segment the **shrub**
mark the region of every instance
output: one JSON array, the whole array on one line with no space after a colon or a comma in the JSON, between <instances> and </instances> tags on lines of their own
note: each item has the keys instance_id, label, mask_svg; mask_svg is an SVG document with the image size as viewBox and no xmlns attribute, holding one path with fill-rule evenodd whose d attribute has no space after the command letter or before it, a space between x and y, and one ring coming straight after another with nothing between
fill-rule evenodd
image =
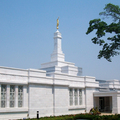
<instances>
[{"instance_id":1,"label":"shrub","mask_svg":"<svg viewBox=\"0 0 120 120\"><path fill-rule=\"evenodd\" d=\"M95 115L88 113L84 113L86 114L82 114L70 115L66 115L58 116L44 117L38 118L40 119L39 120L70 120L82 119L95 120L120 120L120 114L112 115L105 115L101 116ZM28 120L38 120L39 119L37 119L36 118L32 119L25 119Z\"/></svg>"},{"instance_id":2,"label":"shrub","mask_svg":"<svg viewBox=\"0 0 120 120\"><path fill-rule=\"evenodd\" d=\"M99 112L97 107L93 108L95 107L91 108L90 112L89 113L93 115L98 115L102 113L100 112Z\"/></svg>"}]
</instances>

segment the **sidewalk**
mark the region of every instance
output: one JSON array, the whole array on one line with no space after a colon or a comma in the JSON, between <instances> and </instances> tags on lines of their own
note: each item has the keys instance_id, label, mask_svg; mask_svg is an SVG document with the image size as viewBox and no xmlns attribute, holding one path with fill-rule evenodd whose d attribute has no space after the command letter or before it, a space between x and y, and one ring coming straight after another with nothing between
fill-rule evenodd
<instances>
[{"instance_id":1,"label":"sidewalk","mask_svg":"<svg viewBox=\"0 0 120 120\"><path fill-rule=\"evenodd\" d=\"M101 113L100 116L105 115L115 115L112 113Z\"/></svg>"}]
</instances>

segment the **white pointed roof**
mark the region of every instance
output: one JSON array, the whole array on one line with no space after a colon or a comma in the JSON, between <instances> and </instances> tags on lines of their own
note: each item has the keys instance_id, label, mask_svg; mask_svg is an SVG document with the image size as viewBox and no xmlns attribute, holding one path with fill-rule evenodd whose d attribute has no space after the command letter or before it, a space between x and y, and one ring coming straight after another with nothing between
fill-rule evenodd
<instances>
[{"instance_id":1,"label":"white pointed roof","mask_svg":"<svg viewBox=\"0 0 120 120\"><path fill-rule=\"evenodd\" d=\"M46 73L57 72L62 73L66 73L70 75L80 76L82 73L82 68L80 68L74 65L76 64L70 62L66 62L65 59L65 55L63 54L61 42L62 42L61 40L62 38L61 33L57 30L54 34L54 49L52 54L51 55L51 62L41 64L41 68L42 70L46 70L48 72Z\"/></svg>"}]
</instances>

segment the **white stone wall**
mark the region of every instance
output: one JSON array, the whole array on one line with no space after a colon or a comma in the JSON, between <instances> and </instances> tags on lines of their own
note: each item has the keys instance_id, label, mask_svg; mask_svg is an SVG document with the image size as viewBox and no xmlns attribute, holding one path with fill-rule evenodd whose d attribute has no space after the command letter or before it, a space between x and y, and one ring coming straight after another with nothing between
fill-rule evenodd
<instances>
[{"instance_id":1,"label":"white stone wall","mask_svg":"<svg viewBox=\"0 0 120 120\"><path fill-rule=\"evenodd\" d=\"M28 93L29 95L28 90L28 85L24 85L23 88L23 104L24 108L27 108L28 110Z\"/></svg>"},{"instance_id":2,"label":"white stone wall","mask_svg":"<svg viewBox=\"0 0 120 120\"><path fill-rule=\"evenodd\" d=\"M120 112L120 93L118 92L117 92L113 94L112 97L112 104L113 108L112 109L112 113L114 113L119 114Z\"/></svg>"},{"instance_id":3,"label":"white stone wall","mask_svg":"<svg viewBox=\"0 0 120 120\"><path fill-rule=\"evenodd\" d=\"M95 92L95 89L93 88L86 88L85 90L85 94L86 104L85 102L86 106L86 112L88 113L93 106L94 108L94 101L93 92Z\"/></svg>"},{"instance_id":4,"label":"white stone wall","mask_svg":"<svg viewBox=\"0 0 120 120\"><path fill-rule=\"evenodd\" d=\"M1 67L0 70L0 84L5 84L8 86L7 89L7 94L9 95L10 84L11 85L15 85L16 91L17 94L18 85L22 85L23 87L23 107L21 108L13 108L15 109L10 108L0 109L0 114L6 114L7 117L11 118L13 113L15 114L16 118L20 116L21 118L26 117L28 113L30 118L31 117L36 117L37 113L37 111L39 111L39 115L40 117L45 116L56 115L71 114L84 113L85 111L85 105L88 111L93 105L93 100L92 96L94 91L92 88L85 88L86 84L88 86L98 86L98 83L96 82L94 77L84 77L72 75L67 74L58 72L50 73L49 72L50 77L46 76L46 71L42 70L31 69L25 70L20 69L8 68ZM76 90L82 89L82 105L72 106L69 105L69 88L73 87L71 88L76 89L78 89ZM9 97L7 97L7 106L9 106ZM5 113L7 109L8 113ZM17 102L15 105L18 106Z\"/></svg>"},{"instance_id":5,"label":"white stone wall","mask_svg":"<svg viewBox=\"0 0 120 120\"><path fill-rule=\"evenodd\" d=\"M117 96L117 113L120 113L120 93L118 93Z\"/></svg>"},{"instance_id":6,"label":"white stone wall","mask_svg":"<svg viewBox=\"0 0 120 120\"><path fill-rule=\"evenodd\" d=\"M0 120L16 119L20 118L22 119L27 117L28 111L28 91L27 89L28 85L27 87L28 79L28 72L27 70L12 68L4 67L0 67L0 105L1 103L1 85L3 84L7 86L7 93L6 106L5 108L1 108L1 104L0 107ZM10 85L14 85L15 87L15 106L13 107L14 108L10 107ZM23 86L23 105L22 107L18 107L18 87L19 85Z\"/></svg>"},{"instance_id":7,"label":"white stone wall","mask_svg":"<svg viewBox=\"0 0 120 120\"><path fill-rule=\"evenodd\" d=\"M112 97L112 104L113 108L112 109L112 113L117 113L118 112L117 109L117 94L114 94Z\"/></svg>"},{"instance_id":8,"label":"white stone wall","mask_svg":"<svg viewBox=\"0 0 120 120\"><path fill-rule=\"evenodd\" d=\"M76 114L85 113L85 108L83 107L84 108L80 107L82 108L78 107L80 108L70 108L68 113L71 114Z\"/></svg>"},{"instance_id":9,"label":"white stone wall","mask_svg":"<svg viewBox=\"0 0 120 120\"><path fill-rule=\"evenodd\" d=\"M54 115L63 115L68 113L69 98L69 92L68 87L62 86L56 86L54 87L54 91L55 97L54 95L55 100L54 98L55 105L54 103L55 107L54 105L55 109L54 113L55 111Z\"/></svg>"},{"instance_id":10,"label":"white stone wall","mask_svg":"<svg viewBox=\"0 0 120 120\"><path fill-rule=\"evenodd\" d=\"M7 91L6 108L5 106L5 108L1 108L0 106L0 120L17 119L21 119L20 118L22 119L27 117L28 111L28 97L27 86L23 86L23 106L22 107L18 107L18 88L17 90L18 86L16 84L15 89L15 106L14 107L10 107L10 101L9 103L10 95L9 91ZM11 85L7 85L7 90L9 90L9 86ZM1 102L1 94L0 96L0 104ZM1 90L1 84L0 86L0 92Z\"/></svg>"},{"instance_id":11,"label":"white stone wall","mask_svg":"<svg viewBox=\"0 0 120 120\"><path fill-rule=\"evenodd\" d=\"M9 103L10 98L10 94L9 89L10 85L7 85L7 92L6 107L5 108L1 108L0 106L0 120L16 119L20 119L21 118L22 119L27 117L28 111L28 95L27 86L25 85L23 85L23 106L22 107L18 107L18 85L15 85L15 106L14 107L10 107L10 101ZM0 85L0 94L1 92L1 83ZM0 95L0 104L1 102L1 93Z\"/></svg>"},{"instance_id":12,"label":"white stone wall","mask_svg":"<svg viewBox=\"0 0 120 120\"><path fill-rule=\"evenodd\" d=\"M32 117L36 117L37 113L38 110L39 112L40 117L44 116L48 116L53 115L53 87L48 85L42 85L34 84L30 84L29 87L29 116Z\"/></svg>"},{"instance_id":13,"label":"white stone wall","mask_svg":"<svg viewBox=\"0 0 120 120\"><path fill-rule=\"evenodd\" d=\"M27 112L8 112L6 113L5 111L4 113L0 113L0 120L11 120L20 119L27 118Z\"/></svg>"}]
</instances>

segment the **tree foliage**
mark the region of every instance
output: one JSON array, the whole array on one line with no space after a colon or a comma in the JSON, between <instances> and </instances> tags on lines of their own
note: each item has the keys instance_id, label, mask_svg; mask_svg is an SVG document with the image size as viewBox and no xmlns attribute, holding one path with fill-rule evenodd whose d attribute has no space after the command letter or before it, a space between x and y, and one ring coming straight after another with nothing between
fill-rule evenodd
<instances>
[{"instance_id":1,"label":"tree foliage","mask_svg":"<svg viewBox=\"0 0 120 120\"><path fill-rule=\"evenodd\" d=\"M108 24L104 21L103 21L100 19L94 19L89 22L89 26L87 31L86 34L88 34L95 30L96 30L96 36L91 39L94 44L98 44L98 45L102 46L102 50L99 51L98 57L99 59L103 57L110 62L111 62L111 57L113 57L120 54L119 52L120 48L120 7L116 5L114 5L110 3L106 5L103 12L99 13L99 15L103 15L105 19L106 18L107 18L111 17L113 21L109 24ZM103 39L103 38L107 35L105 34L109 33L111 35L105 39L107 40ZM111 36L112 34L112 38Z\"/></svg>"}]
</instances>

